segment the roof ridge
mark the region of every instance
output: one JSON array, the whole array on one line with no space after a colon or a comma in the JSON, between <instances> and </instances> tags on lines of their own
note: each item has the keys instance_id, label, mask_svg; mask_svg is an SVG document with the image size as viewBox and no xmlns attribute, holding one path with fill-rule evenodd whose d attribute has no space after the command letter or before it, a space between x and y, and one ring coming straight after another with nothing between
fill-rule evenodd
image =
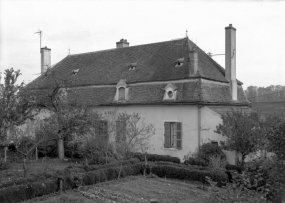
<instances>
[{"instance_id":1,"label":"roof ridge","mask_svg":"<svg viewBox=\"0 0 285 203\"><path fill-rule=\"evenodd\" d=\"M141 44L127 47L115 48L108 49L95 51L82 53L74 54L67 55L70 56L74 56L81 55L90 54L104 52L115 50L120 50L130 48L142 46L151 45L162 43L165 43L175 41L184 40L186 37L182 38L179 38L166 41L157 42L151 43Z\"/></svg>"}]
</instances>

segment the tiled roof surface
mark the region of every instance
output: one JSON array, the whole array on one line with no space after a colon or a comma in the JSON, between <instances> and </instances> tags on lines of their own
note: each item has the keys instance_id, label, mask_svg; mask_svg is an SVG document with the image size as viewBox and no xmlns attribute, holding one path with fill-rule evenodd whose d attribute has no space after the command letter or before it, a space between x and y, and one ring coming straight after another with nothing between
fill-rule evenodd
<instances>
[{"instance_id":1,"label":"tiled roof surface","mask_svg":"<svg viewBox=\"0 0 285 203\"><path fill-rule=\"evenodd\" d=\"M153 104L174 103L172 104L187 103L201 102L210 103L231 103L230 91L230 87L225 85L209 84L204 84L198 81L193 82L181 83L174 83L177 88L177 96L175 101L170 100L166 101L163 101L163 97L165 92L164 87L168 84L153 84L145 85L129 86L128 100L123 102L114 101L116 91L116 87L109 87L91 88L77 89L70 92L77 98L84 98L84 102L89 105L97 105L130 104ZM239 103L247 104L247 100L242 93L238 95ZM241 87L239 90L242 91Z\"/></svg>"},{"instance_id":2,"label":"tiled roof surface","mask_svg":"<svg viewBox=\"0 0 285 203\"><path fill-rule=\"evenodd\" d=\"M226 115L227 112L238 111L242 111L244 113L248 113L252 111L252 109L248 107L214 107L210 106L212 107L207 107L209 108L217 113L221 115Z\"/></svg>"},{"instance_id":3,"label":"tiled roof surface","mask_svg":"<svg viewBox=\"0 0 285 203\"><path fill-rule=\"evenodd\" d=\"M223 82L228 82L225 78L225 70L196 45L187 38L163 42L120 48L81 54L69 55L55 65L52 69L53 74L56 79L64 81L70 86L102 85L105 84L115 84L121 79L125 79L127 83L173 80L189 78L189 70L188 53L189 47L195 47L198 53L198 69L197 73L194 77L201 77ZM46 77L42 75L29 84L29 88L45 88L49 87L52 80L50 77ZM185 58L185 61L181 67L175 67L175 61L180 58ZM130 63L137 63L135 70L130 70ZM73 70L80 69L76 75L72 74Z\"/></svg>"},{"instance_id":4,"label":"tiled roof surface","mask_svg":"<svg viewBox=\"0 0 285 203\"><path fill-rule=\"evenodd\" d=\"M73 93L77 99L84 99L84 102L91 105L105 105L120 104L114 100L116 89L116 85L120 80L124 80L129 86L129 99L124 103L135 104L174 103L201 102L212 103L232 103L229 84L225 77L225 70L203 51L187 38L144 45L134 46L81 54L69 55L59 62L46 74L42 75L26 86L31 89L51 89L56 86L55 83L61 83L61 86L71 87ZM185 79L190 79L189 72L189 64L188 60L189 49L194 47L198 54L198 72L191 78L197 78L190 82L178 83L174 83L177 88L177 95L175 101L163 101L164 91L165 86L171 81ZM238 91L238 103L247 103L244 93L240 85ZM205 78L225 84L220 84L213 82L203 82L198 78ZM184 62L182 66L175 67L177 59L184 59ZM130 63L137 63L135 69L130 70ZM163 84L152 83L160 80ZM73 70L79 70L75 75ZM141 82L147 83L132 85Z\"/></svg>"}]
</instances>

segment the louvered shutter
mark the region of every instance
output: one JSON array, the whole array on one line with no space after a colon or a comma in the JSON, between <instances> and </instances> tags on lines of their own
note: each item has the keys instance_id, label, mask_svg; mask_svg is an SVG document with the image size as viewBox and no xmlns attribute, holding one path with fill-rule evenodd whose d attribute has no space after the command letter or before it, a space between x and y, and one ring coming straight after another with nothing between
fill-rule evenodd
<instances>
[{"instance_id":1,"label":"louvered shutter","mask_svg":"<svg viewBox=\"0 0 285 203\"><path fill-rule=\"evenodd\" d=\"M176 136L177 140L176 138L177 143L177 145L176 143L177 149L182 149L182 124L181 122L177 122L176 125L176 134L177 138Z\"/></svg>"},{"instance_id":2,"label":"louvered shutter","mask_svg":"<svg viewBox=\"0 0 285 203\"><path fill-rule=\"evenodd\" d=\"M104 139L106 142L107 144L109 140L108 129L108 122L107 121L103 121L103 131Z\"/></svg>"},{"instance_id":3,"label":"louvered shutter","mask_svg":"<svg viewBox=\"0 0 285 203\"><path fill-rule=\"evenodd\" d=\"M164 125L164 147L166 148L170 148L171 146L171 142L170 127L170 122L165 122Z\"/></svg>"}]
</instances>

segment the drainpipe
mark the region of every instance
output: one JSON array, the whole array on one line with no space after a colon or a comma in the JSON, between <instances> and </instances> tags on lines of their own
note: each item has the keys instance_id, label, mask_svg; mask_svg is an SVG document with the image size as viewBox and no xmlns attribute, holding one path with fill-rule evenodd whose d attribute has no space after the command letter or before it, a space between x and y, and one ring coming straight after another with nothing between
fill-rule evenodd
<instances>
[{"instance_id":1,"label":"drainpipe","mask_svg":"<svg viewBox=\"0 0 285 203\"><path fill-rule=\"evenodd\" d=\"M198 104L197 108L198 106L198 150L200 150L201 135L201 111L202 105Z\"/></svg>"}]
</instances>

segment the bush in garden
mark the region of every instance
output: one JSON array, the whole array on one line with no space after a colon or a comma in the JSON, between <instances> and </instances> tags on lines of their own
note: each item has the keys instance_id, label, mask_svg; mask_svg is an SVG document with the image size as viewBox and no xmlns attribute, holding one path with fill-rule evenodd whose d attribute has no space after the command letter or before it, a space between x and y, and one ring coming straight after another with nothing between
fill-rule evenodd
<instances>
[{"instance_id":1,"label":"bush in garden","mask_svg":"<svg viewBox=\"0 0 285 203\"><path fill-rule=\"evenodd\" d=\"M29 199L35 198L35 197L44 195L49 194L53 192L56 192L58 188L55 181L50 181L48 182L43 182L45 183L39 182L35 182L30 184L24 185L19 185L13 186L0 190L0 201L1 203L5 203L20 202Z\"/></svg>"},{"instance_id":2,"label":"bush in garden","mask_svg":"<svg viewBox=\"0 0 285 203\"><path fill-rule=\"evenodd\" d=\"M227 163L227 161L219 155L217 156L210 156L209 159L209 169L215 171L224 171L226 167Z\"/></svg>"},{"instance_id":3,"label":"bush in garden","mask_svg":"<svg viewBox=\"0 0 285 203\"><path fill-rule=\"evenodd\" d=\"M208 164L205 160L198 158L193 157L189 157L188 159L184 161L184 164L188 165L192 165L203 166L203 167L208 166Z\"/></svg>"},{"instance_id":4,"label":"bush in garden","mask_svg":"<svg viewBox=\"0 0 285 203\"><path fill-rule=\"evenodd\" d=\"M242 166L233 165L229 164L228 163L225 167L226 170L232 170L237 172L241 174L244 169Z\"/></svg>"},{"instance_id":5,"label":"bush in garden","mask_svg":"<svg viewBox=\"0 0 285 203\"><path fill-rule=\"evenodd\" d=\"M232 172L232 177L233 183L227 185L226 189L226 193L222 191L213 189L213 192L211 196L213 202L221 202L224 198L229 200L224 202L238 201L247 200L244 202L264 202L281 203L283 197L284 199L285 189L285 163L279 161L273 158L274 159L268 159L266 160L262 159L251 162L246 165L244 170L242 174L238 174L237 172Z\"/></svg>"},{"instance_id":6,"label":"bush in garden","mask_svg":"<svg viewBox=\"0 0 285 203\"><path fill-rule=\"evenodd\" d=\"M149 154L146 155L148 161L156 162L157 161L161 161L177 163L179 164L180 163L180 159L176 157L172 157L168 155ZM144 161L145 159L145 154L139 153L131 153L131 156L137 158L141 161Z\"/></svg>"},{"instance_id":7,"label":"bush in garden","mask_svg":"<svg viewBox=\"0 0 285 203\"><path fill-rule=\"evenodd\" d=\"M208 163L209 163L209 157L214 156L219 156L223 159L226 160L226 157L224 153L223 152L221 147L215 144L209 143L205 143L201 145L199 150L197 154L197 158L202 159Z\"/></svg>"},{"instance_id":8,"label":"bush in garden","mask_svg":"<svg viewBox=\"0 0 285 203\"><path fill-rule=\"evenodd\" d=\"M228 181L228 177L226 173L214 171L205 171L189 169L182 167L173 166L167 165L155 165L151 166L151 172L160 177L164 177L169 178L186 180L195 181L199 181L203 183L206 183L205 178L207 176L211 177L215 181L219 182L219 185L222 185L223 183Z\"/></svg>"}]
</instances>

